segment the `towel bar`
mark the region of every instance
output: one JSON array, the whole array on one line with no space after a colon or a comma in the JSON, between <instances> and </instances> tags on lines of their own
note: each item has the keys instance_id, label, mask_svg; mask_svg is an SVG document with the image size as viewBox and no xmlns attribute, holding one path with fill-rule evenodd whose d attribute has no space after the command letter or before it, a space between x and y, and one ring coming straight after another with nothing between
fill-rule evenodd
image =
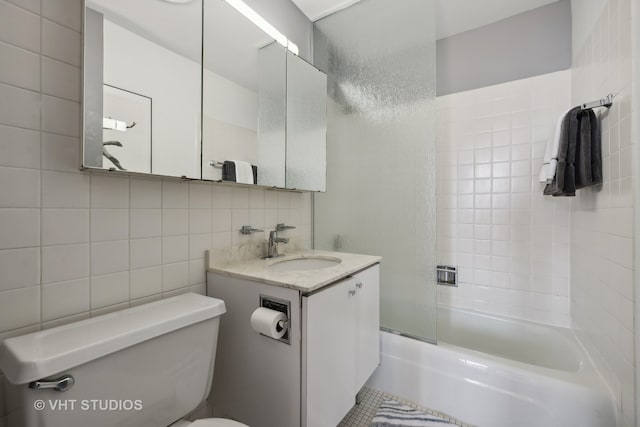
<instances>
[{"instance_id":1,"label":"towel bar","mask_svg":"<svg viewBox=\"0 0 640 427\"><path fill-rule=\"evenodd\" d=\"M587 103L581 104L581 109L583 110L595 108L602 107L610 108L612 106L613 102L614 95L612 94L608 94L605 98Z\"/></svg>"}]
</instances>

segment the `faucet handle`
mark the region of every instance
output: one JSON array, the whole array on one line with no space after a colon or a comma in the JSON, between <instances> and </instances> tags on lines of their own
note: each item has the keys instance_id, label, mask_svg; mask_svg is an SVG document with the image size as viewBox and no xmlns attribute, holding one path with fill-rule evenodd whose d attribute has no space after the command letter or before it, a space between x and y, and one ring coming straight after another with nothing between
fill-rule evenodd
<instances>
[{"instance_id":1,"label":"faucet handle","mask_svg":"<svg viewBox=\"0 0 640 427\"><path fill-rule=\"evenodd\" d=\"M241 234L247 235L251 234L255 232L264 232L264 230L258 229L253 228L251 225L243 225L240 231Z\"/></svg>"},{"instance_id":2,"label":"faucet handle","mask_svg":"<svg viewBox=\"0 0 640 427\"><path fill-rule=\"evenodd\" d=\"M276 225L276 231L281 231L290 229L294 229L297 227L293 226L288 226L283 223L280 223Z\"/></svg>"}]
</instances>

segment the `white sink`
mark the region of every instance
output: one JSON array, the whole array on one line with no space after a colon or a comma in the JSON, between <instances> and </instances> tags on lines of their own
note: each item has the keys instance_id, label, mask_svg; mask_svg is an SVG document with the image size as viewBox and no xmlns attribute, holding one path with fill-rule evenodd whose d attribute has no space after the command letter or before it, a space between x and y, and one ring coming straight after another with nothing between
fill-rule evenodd
<instances>
[{"instance_id":1,"label":"white sink","mask_svg":"<svg viewBox=\"0 0 640 427\"><path fill-rule=\"evenodd\" d=\"M299 257L284 259L273 262L269 267L269 271L280 272L298 271L322 269L334 266L341 263L341 259L333 257L323 256L299 256Z\"/></svg>"}]
</instances>

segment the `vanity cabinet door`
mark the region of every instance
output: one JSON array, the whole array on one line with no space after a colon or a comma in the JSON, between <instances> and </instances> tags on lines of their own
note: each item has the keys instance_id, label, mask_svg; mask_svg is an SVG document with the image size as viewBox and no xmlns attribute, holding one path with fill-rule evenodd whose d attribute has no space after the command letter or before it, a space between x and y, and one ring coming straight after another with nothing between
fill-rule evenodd
<instances>
[{"instance_id":1,"label":"vanity cabinet door","mask_svg":"<svg viewBox=\"0 0 640 427\"><path fill-rule=\"evenodd\" d=\"M354 276L356 291L356 362L355 370L356 376L356 393L360 390L380 363L380 338L379 277L379 265L375 265Z\"/></svg>"},{"instance_id":2,"label":"vanity cabinet door","mask_svg":"<svg viewBox=\"0 0 640 427\"><path fill-rule=\"evenodd\" d=\"M355 404L354 361L356 357L356 288L354 278L349 278L315 294L303 298L303 313L305 313L306 363L306 427L335 427Z\"/></svg>"}]
</instances>

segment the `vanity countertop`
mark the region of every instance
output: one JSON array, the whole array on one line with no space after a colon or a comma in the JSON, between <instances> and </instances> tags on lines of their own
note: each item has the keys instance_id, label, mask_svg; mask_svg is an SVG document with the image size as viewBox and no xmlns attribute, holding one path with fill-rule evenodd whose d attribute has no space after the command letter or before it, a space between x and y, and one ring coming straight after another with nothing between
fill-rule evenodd
<instances>
[{"instance_id":1,"label":"vanity countertop","mask_svg":"<svg viewBox=\"0 0 640 427\"><path fill-rule=\"evenodd\" d=\"M234 263L217 265L211 261L208 268L209 272L255 281L271 285L294 289L306 294L317 290L377 263L381 263L382 257L376 256L316 250L307 250L299 252L286 253L277 258L271 259L256 259ZM292 259L305 258L339 258L341 263L322 269L286 271L273 271L270 267L274 264Z\"/></svg>"}]
</instances>

